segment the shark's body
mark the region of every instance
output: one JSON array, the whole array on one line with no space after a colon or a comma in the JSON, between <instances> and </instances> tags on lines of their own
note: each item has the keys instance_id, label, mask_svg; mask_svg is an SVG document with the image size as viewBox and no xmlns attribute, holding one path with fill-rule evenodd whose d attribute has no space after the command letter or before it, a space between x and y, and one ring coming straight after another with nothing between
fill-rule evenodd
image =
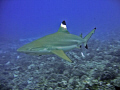
<instances>
[{"instance_id":1,"label":"shark's body","mask_svg":"<svg viewBox=\"0 0 120 90\"><path fill-rule=\"evenodd\" d=\"M84 43L84 45L87 49L87 42L91 36L94 32L96 28L94 29L83 39L82 36L79 36L71 34L67 31L66 24L64 20L61 24L60 28L59 28L58 32L48 35L34 41L23 46L17 50L17 51L29 54L40 55L51 54L55 54L64 59L70 62L72 62L66 55L64 52L65 50L65 52L71 50L75 48L77 48L81 47L82 43Z\"/></svg>"}]
</instances>

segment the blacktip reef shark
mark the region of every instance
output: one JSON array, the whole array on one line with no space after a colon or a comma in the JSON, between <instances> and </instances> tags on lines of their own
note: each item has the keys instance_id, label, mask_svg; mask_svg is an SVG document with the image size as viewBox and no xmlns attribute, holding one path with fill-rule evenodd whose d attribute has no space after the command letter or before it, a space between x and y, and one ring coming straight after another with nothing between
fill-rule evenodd
<instances>
[{"instance_id":1,"label":"blacktip reef shark","mask_svg":"<svg viewBox=\"0 0 120 90\"><path fill-rule=\"evenodd\" d=\"M80 36L74 35L69 33L66 26L66 22L64 20L61 24L61 25L58 31L57 32L43 37L29 43L19 48L17 51L20 52L27 53L25 54L39 55L54 54L60 57L65 60L70 61L68 62L72 62L64 52L71 50L75 48L81 48L82 44L84 44L85 48L88 49L87 43L90 38L95 31L97 29L95 28L87 35L83 38L82 37L82 33Z\"/></svg>"}]
</instances>

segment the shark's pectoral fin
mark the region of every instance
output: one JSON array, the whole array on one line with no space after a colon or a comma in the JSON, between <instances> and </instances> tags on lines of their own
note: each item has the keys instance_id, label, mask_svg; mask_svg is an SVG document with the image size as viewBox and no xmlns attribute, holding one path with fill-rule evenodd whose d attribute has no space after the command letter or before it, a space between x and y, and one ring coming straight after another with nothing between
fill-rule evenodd
<instances>
[{"instance_id":1,"label":"shark's pectoral fin","mask_svg":"<svg viewBox=\"0 0 120 90\"><path fill-rule=\"evenodd\" d=\"M72 62L66 55L63 50L52 50L51 52L64 59L70 62Z\"/></svg>"}]
</instances>

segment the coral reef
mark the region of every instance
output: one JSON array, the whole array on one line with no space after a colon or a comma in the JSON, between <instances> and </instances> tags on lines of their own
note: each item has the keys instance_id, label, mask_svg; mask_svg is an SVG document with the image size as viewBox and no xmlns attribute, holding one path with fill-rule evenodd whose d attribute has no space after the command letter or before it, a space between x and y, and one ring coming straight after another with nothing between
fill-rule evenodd
<instances>
[{"instance_id":1,"label":"coral reef","mask_svg":"<svg viewBox=\"0 0 120 90\"><path fill-rule=\"evenodd\" d=\"M82 57L81 52L83 50L77 49L73 50L66 53L71 59L74 63L70 63L64 60L63 60L55 55L54 55L32 56L16 52L16 49L20 46L21 46L25 43L30 41L33 39L21 39L20 42L11 42L7 43L7 45L2 42L0 42L0 58L1 56L0 65L0 90L11 90L9 89L16 90L117 90L117 88L120 88L120 57L119 53L120 49L120 41L115 39L111 41L102 41L94 39L91 39L88 44L89 45L89 49L83 51L86 57Z\"/></svg>"}]
</instances>

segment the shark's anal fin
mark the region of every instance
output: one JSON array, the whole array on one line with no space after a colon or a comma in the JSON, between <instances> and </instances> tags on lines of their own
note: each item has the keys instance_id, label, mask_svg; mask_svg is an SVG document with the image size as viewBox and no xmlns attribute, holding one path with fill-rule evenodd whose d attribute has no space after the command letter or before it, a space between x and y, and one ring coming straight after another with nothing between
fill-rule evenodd
<instances>
[{"instance_id":1,"label":"shark's anal fin","mask_svg":"<svg viewBox=\"0 0 120 90\"><path fill-rule=\"evenodd\" d=\"M85 47L87 50L88 48L87 43Z\"/></svg>"},{"instance_id":2,"label":"shark's anal fin","mask_svg":"<svg viewBox=\"0 0 120 90\"><path fill-rule=\"evenodd\" d=\"M52 50L51 52L64 59L70 62L72 62L66 55L63 50Z\"/></svg>"}]
</instances>

